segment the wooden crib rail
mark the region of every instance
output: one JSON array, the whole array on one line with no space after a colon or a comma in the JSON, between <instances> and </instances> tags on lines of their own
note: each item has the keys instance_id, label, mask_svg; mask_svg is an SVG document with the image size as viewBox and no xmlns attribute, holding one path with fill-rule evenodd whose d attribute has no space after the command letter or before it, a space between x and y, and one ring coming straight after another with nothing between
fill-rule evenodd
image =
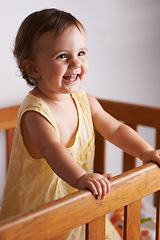
<instances>
[{"instance_id":1,"label":"wooden crib rail","mask_svg":"<svg viewBox=\"0 0 160 240\"><path fill-rule=\"evenodd\" d=\"M160 116L160 109L159 107L145 106L137 104L127 103L115 101L110 100L98 99L103 108L113 116L118 119L123 121L126 123L136 125L141 125L148 126L156 128L160 128L160 120L159 122Z\"/></svg>"},{"instance_id":2,"label":"wooden crib rail","mask_svg":"<svg viewBox=\"0 0 160 240\"><path fill-rule=\"evenodd\" d=\"M136 240L140 239L140 224L141 202L141 198L147 195L160 190L160 183L159 179L160 173L160 168L154 163L149 163L145 165L126 172L110 180L111 184L111 190L104 200L96 200L94 196L87 190L80 191L63 198L31 212L0 222L0 239L3 240L31 240L29 239L40 240L44 239L47 240L65 240L65 233L72 229L84 224L87 224L86 235L86 239L89 240L105 239L105 234L104 223L105 219L104 215L117 209L125 205L125 217L124 240ZM159 216L159 201L158 199L157 222L157 231L156 240L160 240L160 235L159 231L160 227Z\"/></svg>"},{"instance_id":3,"label":"wooden crib rail","mask_svg":"<svg viewBox=\"0 0 160 240\"><path fill-rule=\"evenodd\" d=\"M19 105L11 107L9 107L0 109L0 131L4 130L8 130L14 128L15 128L16 124L18 111L19 109Z\"/></svg>"},{"instance_id":4,"label":"wooden crib rail","mask_svg":"<svg viewBox=\"0 0 160 240\"><path fill-rule=\"evenodd\" d=\"M116 101L102 99L98 99L98 100L104 109L118 120L122 121L137 131L137 127L141 125L142 126L152 127L152 128L156 129L156 138L155 142L156 146L155 146L157 149L160 148L160 108L156 107L146 106L129 103L120 102ZM105 171L105 141L97 132L96 135L96 139L97 137L96 145L95 166L95 171L100 173L104 173ZM124 153L123 162L123 171L126 171L132 169L137 166L136 165L136 160L134 157ZM99 159L103 159L104 160L100 163Z\"/></svg>"},{"instance_id":5,"label":"wooden crib rail","mask_svg":"<svg viewBox=\"0 0 160 240\"><path fill-rule=\"evenodd\" d=\"M5 131L6 133L7 151L7 168L8 166L10 155L11 149L13 137L15 126L16 128L17 117L18 111L20 106L18 104L17 106L9 107L1 109L0 110L0 131Z\"/></svg>"},{"instance_id":6,"label":"wooden crib rail","mask_svg":"<svg viewBox=\"0 0 160 240\"><path fill-rule=\"evenodd\" d=\"M136 130L138 125L142 125L152 127L156 129L156 148L160 148L160 108L155 107L145 106L135 104L119 102L110 100L98 99L103 108L109 113L116 118L124 122ZM14 130L16 125L17 115L19 109L19 105L16 106L0 109L0 131L6 130L7 134L7 148L8 162L9 160L10 152ZM104 173L105 171L105 140L96 132L96 146L95 167L94 165L95 172ZM125 171L136 167L136 163L135 158L124 153L124 158L123 171ZM98 160L101 159L101 161Z\"/></svg>"}]
</instances>

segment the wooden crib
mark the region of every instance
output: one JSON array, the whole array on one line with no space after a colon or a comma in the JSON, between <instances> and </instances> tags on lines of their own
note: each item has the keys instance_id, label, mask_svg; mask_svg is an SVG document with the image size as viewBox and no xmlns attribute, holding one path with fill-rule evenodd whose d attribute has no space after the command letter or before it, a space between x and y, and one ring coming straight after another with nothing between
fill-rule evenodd
<instances>
[{"instance_id":1,"label":"wooden crib","mask_svg":"<svg viewBox=\"0 0 160 240\"><path fill-rule=\"evenodd\" d=\"M157 209L156 230L156 240L160 240L160 213L159 209L160 205L160 183L159 178L160 170L156 163L149 163L143 166L135 167L135 159L127 154L124 154L124 173L117 176L111 179L111 190L104 200L96 200L94 196L87 190L82 190L35 210L29 212L0 222L0 240L32 240L39 240L43 239L48 240L65 240L65 233L81 225L86 224L86 239L91 240L101 240L105 239L105 215L123 206L124 206L124 229L123 238L129 240L140 240L140 234L141 199L146 196L152 193L156 193L156 205ZM152 127L156 129L156 148L160 148L160 108L150 107L98 99L105 110L118 119L121 120L136 130L138 125L142 125ZM19 106L8 108L0 109L0 131L5 130L7 135L7 155L9 160L10 150ZM103 173L105 168L105 141L100 135L96 133L96 151L94 171L96 172Z\"/></svg>"}]
</instances>

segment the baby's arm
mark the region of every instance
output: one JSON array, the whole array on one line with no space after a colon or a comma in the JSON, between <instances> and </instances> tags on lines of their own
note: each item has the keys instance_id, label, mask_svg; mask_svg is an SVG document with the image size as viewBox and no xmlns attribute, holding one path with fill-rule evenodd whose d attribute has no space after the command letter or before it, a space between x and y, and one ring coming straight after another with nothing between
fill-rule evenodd
<instances>
[{"instance_id":1,"label":"baby's arm","mask_svg":"<svg viewBox=\"0 0 160 240\"><path fill-rule=\"evenodd\" d=\"M139 158L145 163L151 160L157 162L160 166L160 150L154 150L152 146L149 144L138 134L133 129L126 125L120 122L114 118L106 112L103 109L97 100L93 97L89 95L88 96L88 97L90 104L94 126L99 133L106 139L129 154Z\"/></svg>"},{"instance_id":2,"label":"baby's arm","mask_svg":"<svg viewBox=\"0 0 160 240\"><path fill-rule=\"evenodd\" d=\"M35 147L43 158L45 158L49 165L56 174L66 182L70 185L74 187L79 189L79 190L87 188L91 190L91 192L99 198L103 198L110 189L110 184L108 180L111 176L109 175L104 175L92 173L87 173L74 159L66 148L60 143L60 139L57 133L52 125L43 117L40 114L33 111L28 111L30 112L25 113L23 117L23 121L22 122L28 133Z\"/></svg>"}]
</instances>

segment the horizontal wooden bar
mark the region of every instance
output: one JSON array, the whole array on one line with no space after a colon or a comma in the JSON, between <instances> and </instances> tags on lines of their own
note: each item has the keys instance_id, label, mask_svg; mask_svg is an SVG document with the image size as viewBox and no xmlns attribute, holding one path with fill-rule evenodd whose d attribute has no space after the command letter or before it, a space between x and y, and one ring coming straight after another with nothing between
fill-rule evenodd
<instances>
[{"instance_id":1,"label":"horizontal wooden bar","mask_svg":"<svg viewBox=\"0 0 160 240\"><path fill-rule=\"evenodd\" d=\"M25 235L25 240L34 239L34 240L49 239L55 238L74 228L87 223L119 208L122 206L125 206L143 197L159 190L160 188L160 183L159 179L160 173L160 168L154 163L149 163L145 165L129 171L115 177L110 180L111 184L111 190L104 200L96 200L94 196L87 190L79 191L61 199L55 201L49 204L38 209L14 218L3 221L0 224L0 239L5 240L15 240L13 239L20 240L21 236Z\"/></svg>"},{"instance_id":2,"label":"horizontal wooden bar","mask_svg":"<svg viewBox=\"0 0 160 240\"><path fill-rule=\"evenodd\" d=\"M104 109L113 116L117 119L120 120L124 121L126 123L137 125L142 125L146 126L153 127L160 129L160 108L156 107L146 106L136 104L119 102L115 101L100 99L98 99L98 100Z\"/></svg>"},{"instance_id":3,"label":"horizontal wooden bar","mask_svg":"<svg viewBox=\"0 0 160 240\"><path fill-rule=\"evenodd\" d=\"M98 100L102 106L105 110L116 118L125 122L132 124L138 125L142 125L159 128L160 130L160 120L159 122L160 116L160 108L156 107L139 105L137 104L127 103L109 100L99 99ZM19 109L19 105L16 106L0 109L0 130L5 130L7 125L7 130L8 128L8 122L10 122L10 124L11 128L15 127L15 122L17 118L17 114Z\"/></svg>"},{"instance_id":4,"label":"horizontal wooden bar","mask_svg":"<svg viewBox=\"0 0 160 240\"><path fill-rule=\"evenodd\" d=\"M16 106L0 109L0 130L6 130L11 128L15 128L17 120L17 116L18 112L20 106L18 105Z\"/></svg>"}]
</instances>

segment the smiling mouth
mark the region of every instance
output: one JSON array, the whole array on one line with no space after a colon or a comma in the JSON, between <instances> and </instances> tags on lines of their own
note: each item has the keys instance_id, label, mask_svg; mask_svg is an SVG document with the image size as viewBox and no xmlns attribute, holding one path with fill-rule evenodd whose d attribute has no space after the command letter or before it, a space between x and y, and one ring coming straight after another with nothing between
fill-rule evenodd
<instances>
[{"instance_id":1,"label":"smiling mouth","mask_svg":"<svg viewBox=\"0 0 160 240\"><path fill-rule=\"evenodd\" d=\"M75 75L63 76L63 79L68 82L75 82L77 79L79 75L80 74L73 74Z\"/></svg>"}]
</instances>

